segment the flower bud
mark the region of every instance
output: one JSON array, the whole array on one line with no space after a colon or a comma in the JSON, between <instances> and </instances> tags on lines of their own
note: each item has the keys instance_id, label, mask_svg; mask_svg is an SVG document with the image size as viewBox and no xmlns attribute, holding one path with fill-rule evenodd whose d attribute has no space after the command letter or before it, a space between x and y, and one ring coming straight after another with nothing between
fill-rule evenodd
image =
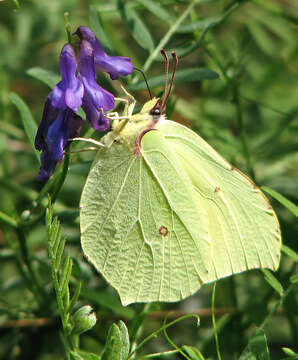
<instances>
[{"instance_id":1,"label":"flower bud","mask_svg":"<svg viewBox=\"0 0 298 360\"><path fill-rule=\"evenodd\" d=\"M90 305L85 305L78 309L73 316L73 325L72 334L80 334L91 329L96 323L96 315Z\"/></svg>"}]
</instances>

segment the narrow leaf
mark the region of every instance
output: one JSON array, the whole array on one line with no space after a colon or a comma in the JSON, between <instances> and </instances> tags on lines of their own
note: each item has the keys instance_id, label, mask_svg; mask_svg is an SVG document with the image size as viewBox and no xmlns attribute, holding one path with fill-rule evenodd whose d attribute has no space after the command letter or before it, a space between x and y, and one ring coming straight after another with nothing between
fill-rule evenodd
<instances>
[{"instance_id":1,"label":"narrow leaf","mask_svg":"<svg viewBox=\"0 0 298 360\"><path fill-rule=\"evenodd\" d=\"M294 216L298 217L298 206L276 191L266 186L262 186L261 189L270 195L274 198L289 210Z\"/></svg>"},{"instance_id":2,"label":"narrow leaf","mask_svg":"<svg viewBox=\"0 0 298 360\"><path fill-rule=\"evenodd\" d=\"M60 265L61 260L64 248L66 240L64 237L59 243L59 244L56 255L55 262L55 268L58 269Z\"/></svg>"},{"instance_id":3,"label":"narrow leaf","mask_svg":"<svg viewBox=\"0 0 298 360\"><path fill-rule=\"evenodd\" d=\"M218 17L215 17L202 19L192 22L185 24L180 25L178 29L177 28L177 32L182 33L191 33L197 30L203 30L207 28L208 27L212 27L217 24L221 19L222 21L222 16Z\"/></svg>"},{"instance_id":4,"label":"narrow leaf","mask_svg":"<svg viewBox=\"0 0 298 360\"><path fill-rule=\"evenodd\" d=\"M152 50L154 47L154 43L150 33L146 26L141 19L135 10L128 4L127 4L122 0L118 0L118 8L132 35L139 45L143 48L147 50Z\"/></svg>"},{"instance_id":5,"label":"narrow leaf","mask_svg":"<svg viewBox=\"0 0 298 360\"><path fill-rule=\"evenodd\" d=\"M293 285L294 284L298 283L298 274L294 275L290 277L290 281Z\"/></svg>"},{"instance_id":6,"label":"narrow leaf","mask_svg":"<svg viewBox=\"0 0 298 360\"><path fill-rule=\"evenodd\" d=\"M75 352L71 351L70 353L74 360L100 360L100 357L97 355L93 353L88 352L81 350L77 351L79 352Z\"/></svg>"},{"instance_id":7,"label":"narrow leaf","mask_svg":"<svg viewBox=\"0 0 298 360\"><path fill-rule=\"evenodd\" d=\"M281 297L283 294L283 288L281 284L277 279L270 271L266 269L262 269L263 274L265 275L265 279L273 289L277 291Z\"/></svg>"},{"instance_id":8,"label":"narrow leaf","mask_svg":"<svg viewBox=\"0 0 298 360\"><path fill-rule=\"evenodd\" d=\"M70 295L68 286L66 286L65 294L64 299L64 308L66 313L70 312L69 311L68 312L70 300Z\"/></svg>"},{"instance_id":9,"label":"narrow leaf","mask_svg":"<svg viewBox=\"0 0 298 360\"><path fill-rule=\"evenodd\" d=\"M189 356L192 360L205 360L205 359L202 354L196 347L184 345L185 346L182 346L183 351L185 351Z\"/></svg>"},{"instance_id":10,"label":"narrow leaf","mask_svg":"<svg viewBox=\"0 0 298 360\"><path fill-rule=\"evenodd\" d=\"M204 68L188 68L190 69L177 70L175 77L175 84L187 82L193 82L205 80L209 79L210 80L219 78L219 74L212 70ZM149 81L149 87L155 87L163 85L164 81L164 75L153 76ZM130 86L130 89L135 91L140 90L146 89L146 85L145 82L140 82ZM169 76L170 78L172 74L170 72Z\"/></svg>"},{"instance_id":11,"label":"narrow leaf","mask_svg":"<svg viewBox=\"0 0 298 360\"><path fill-rule=\"evenodd\" d=\"M255 356L257 360L270 360L270 358L267 343L266 336L263 330L264 329L258 329L253 335L250 339L249 342L249 349L254 356Z\"/></svg>"},{"instance_id":12,"label":"narrow leaf","mask_svg":"<svg viewBox=\"0 0 298 360\"><path fill-rule=\"evenodd\" d=\"M81 288L82 283L80 282L78 282L75 289L74 294L71 300L68 308L68 312L70 313L74 307L78 299L80 294Z\"/></svg>"},{"instance_id":13,"label":"narrow leaf","mask_svg":"<svg viewBox=\"0 0 298 360\"><path fill-rule=\"evenodd\" d=\"M0 212L0 222L1 222L12 227L17 228L18 225L16 220L1 211Z\"/></svg>"},{"instance_id":14,"label":"narrow leaf","mask_svg":"<svg viewBox=\"0 0 298 360\"><path fill-rule=\"evenodd\" d=\"M61 242L62 230L59 226L59 222L57 222L58 226L58 231L56 232L53 244L53 255L55 259L57 258L57 254L59 246ZM59 266L59 265L57 266L58 268ZM55 264L57 265L57 263ZM63 249L62 250L63 252Z\"/></svg>"},{"instance_id":15,"label":"narrow leaf","mask_svg":"<svg viewBox=\"0 0 298 360\"><path fill-rule=\"evenodd\" d=\"M171 23L172 19L172 17L169 12L165 10L165 8L161 6L158 2L150 0L137 0L137 1L150 11L150 12L158 18L166 22Z\"/></svg>"},{"instance_id":16,"label":"narrow leaf","mask_svg":"<svg viewBox=\"0 0 298 360\"><path fill-rule=\"evenodd\" d=\"M127 328L124 322L120 320L118 326L118 327L120 331L120 335L122 343L121 352L121 358L122 360L126 360L128 358L130 346L129 336Z\"/></svg>"},{"instance_id":17,"label":"narrow leaf","mask_svg":"<svg viewBox=\"0 0 298 360\"><path fill-rule=\"evenodd\" d=\"M116 324L112 324L112 325L109 330L104 351L102 355L101 360L119 360L121 359L121 355L122 342L119 328Z\"/></svg>"},{"instance_id":18,"label":"narrow leaf","mask_svg":"<svg viewBox=\"0 0 298 360\"><path fill-rule=\"evenodd\" d=\"M29 109L25 102L16 93L12 92L9 95L11 102L15 105L19 112L21 116L21 118L25 132L34 151L36 157L39 163L40 163L40 157L39 153L35 148L34 143L37 130L37 126Z\"/></svg>"},{"instance_id":19,"label":"narrow leaf","mask_svg":"<svg viewBox=\"0 0 298 360\"><path fill-rule=\"evenodd\" d=\"M27 74L34 78L39 80L45 84L50 88L52 89L61 79L59 75L56 73L52 71L46 70L39 67L34 67L27 70Z\"/></svg>"},{"instance_id":20,"label":"narrow leaf","mask_svg":"<svg viewBox=\"0 0 298 360\"><path fill-rule=\"evenodd\" d=\"M69 263L71 262L70 256L71 255L67 254L64 260L62 268L62 273L60 277L59 283L60 291L61 292L63 287L64 287L65 282L68 276L69 267Z\"/></svg>"},{"instance_id":21,"label":"narrow leaf","mask_svg":"<svg viewBox=\"0 0 298 360\"><path fill-rule=\"evenodd\" d=\"M62 298L65 294L66 295L67 288L70 280L72 269L72 261L69 256L69 259L65 268L65 275L66 276L62 277L63 282L62 280L60 283L61 294ZM62 276L64 272L64 267L63 269L63 271Z\"/></svg>"},{"instance_id":22,"label":"narrow leaf","mask_svg":"<svg viewBox=\"0 0 298 360\"><path fill-rule=\"evenodd\" d=\"M291 357L297 356L298 359L298 353L296 353L292 350L290 348L284 347L282 349L285 354L289 356L293 356Z\"/></svg>"},{"instance_id":23,"label":"narrow leaf","mask_svg":"<svg viewBox=\"0 0 298 360\"><path fill-rule=\"evenodd\" d=\"M298 254L293 250L287 246L286 245L282 245L282 252L291 258L291 259L297 263L298 263Z\"/></svg>"},{"instance_id":24,"label":"narrow leaf","mask_svg":"<svg viewBox=\"0 0 298 360\"><path fill-rule=\"evenodd\" d=\"M49 228L49 242L53 250L55 243L56 235L59 229L58 219L56 218L55 217L53 221L51 221Z\"/></svg>"}]
</instances>

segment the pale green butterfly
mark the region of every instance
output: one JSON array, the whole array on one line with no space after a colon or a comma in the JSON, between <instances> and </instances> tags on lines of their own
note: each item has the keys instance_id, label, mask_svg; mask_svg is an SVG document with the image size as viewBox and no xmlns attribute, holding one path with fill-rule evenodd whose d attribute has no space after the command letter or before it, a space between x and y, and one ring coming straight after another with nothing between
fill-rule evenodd
<instances>
[{"instance_id":1,"label":"pale green butterfly","mask_svg":"<svg viewBox=\"0 0 298 360\"><path fill-rule=\"evenodd\" d=\"M132 115L135 102L130 94L122 117L114 114L113 129L102 139L103 147L98 150L82 193L80 218L82 248L88 259L112 286L118 291L123 305L135 302L165 301L170 302L181 300L196 292L202 285L233 274L256 268L277 269L280 257L281 238L278 220L269 202L259 188L246 176L231 165L197 134L184 126L165 118L163 111L173 83L174 69L168 94L166 79L163 100L153 98L144 105L140 113ZM177 57L173 55L175 60L175 69L177 65Z\"/></svg>"}]
</instances>

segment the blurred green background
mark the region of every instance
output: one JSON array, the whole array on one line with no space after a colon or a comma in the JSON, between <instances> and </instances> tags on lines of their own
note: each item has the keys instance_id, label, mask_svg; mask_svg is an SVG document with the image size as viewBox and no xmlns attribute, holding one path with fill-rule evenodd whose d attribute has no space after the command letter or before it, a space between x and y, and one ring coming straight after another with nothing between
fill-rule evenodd
<instances>
[{"instance_id":1,"label":"blurred green background","mask_svg":"<svg viewBox=\"0 0 298 360\"><path fill-rule=\"evenodd\" d=\"M17 223L40 215L47 203L46 191L38 198L42 185L36 180L39 164L23 126L30 116L12 92L20 96L30 109L35 123L39 124L45 99L50 90L46 83L51 84L59 70L59 52L67 40L63 17L67 10L73 30L82 25L91 27L109 54L131 57L134 65L145 70L153 93L159 95L162 90L164 67L159 51L162 46L169 51L175 50L180 58L179 71L167 111L168 117L192 128L228 160L253 178L259 186L268 186L281 194L294 203L298 204L298 2L287 0L214 0L193 2L181 0L109 0L87 1L69 0L59 1L21 0L17 2L8 0L0 2L0 196L0 353L0 359L64 359L64 352L59 332L61 328L46 249L47 238L43 218L24 228L21 235L17 225L6 221L5 215ZM177 346L190 345L199 349L206 359L217 359L211 317L211 297L212 285L206 285L195 295L179 303L171 304L152 304L148 307L138 304L122 308L117 294L83 258L79 241L78 207L80 196L94 153L72 154L70 169L54 207L55 214L59 217L74 264L70 286L84 282L78 304L91 304L96 310L98 321L94 329L81 336L81 349L98 354L103 348L109 326L120 318L127 324L132 340L139 342L143 337L160 328L166 313L173 311L171 318L194 312L201 316L200 326L196 327L195 320L184 320L167 330ZM283 302L269 321L265 329L271 359L294 358L282 352L283 346L298 352L298 290L294 285L284 298L282 293L297 280L297 241L298 237L297 208L290 206L292 211L275 199L270 198L280 220L284 245L281 265L270 285L261 271L253 271L219 281L217 285L216 306L220 347L223 359L238 359L249 340L250 336L279 301ZM137 72L121 80L141 105L149 98L143 80ZM156 340L151 340L137 355L137 357L174 349L161 333ZM99 73L98 81L116 95L120 95L120 84ZM33 290L29 282L34 279L42 290L41 294ZM269 359L267 353L261 358L252 354L246 359ZM183 358L180 353L166 355L170 359ZM76 149L85 144L75 144ZM40 68L52 72L43 73ZM101 134L92 134L97 139ZM83 133L89 128L84 126Z\"/></svg>"}]
</instances>

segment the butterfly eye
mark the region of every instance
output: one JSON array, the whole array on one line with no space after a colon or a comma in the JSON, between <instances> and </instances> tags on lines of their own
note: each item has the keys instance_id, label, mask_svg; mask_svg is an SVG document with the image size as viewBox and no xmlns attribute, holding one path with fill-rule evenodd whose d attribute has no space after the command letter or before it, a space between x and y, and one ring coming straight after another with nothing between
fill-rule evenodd
<instances>
[{"instance_id":1,"label":"butterfly eye","mask_svg":"<svg viewBox=\"0 0 298 360\"><path fill-rule=\"evenodd\" d=\"M161 114L161 112L159 108L153 108L152 110L151 108L150 115L155 116L160 116Z\"/></svg>"}]
</instances>

